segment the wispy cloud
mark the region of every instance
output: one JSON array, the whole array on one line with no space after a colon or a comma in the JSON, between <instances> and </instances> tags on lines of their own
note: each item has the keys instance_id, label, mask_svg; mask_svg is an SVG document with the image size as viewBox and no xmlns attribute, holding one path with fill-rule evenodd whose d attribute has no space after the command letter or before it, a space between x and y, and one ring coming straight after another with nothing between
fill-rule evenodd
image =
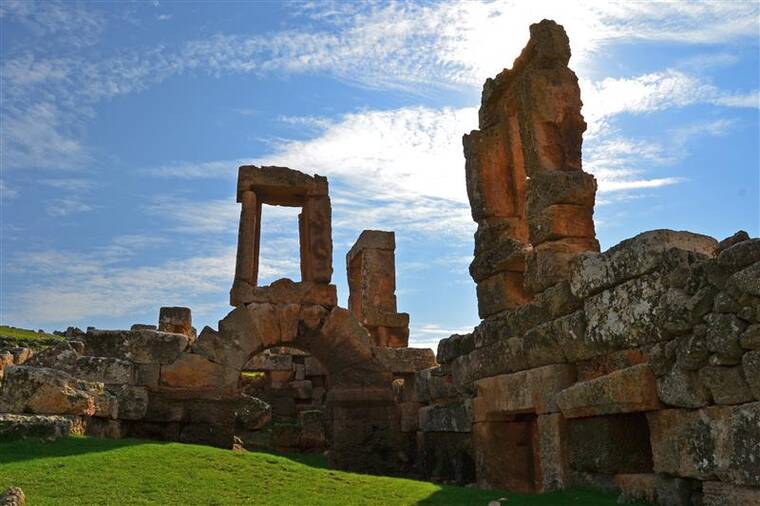
<instances>
[{"instance_id":1,"label":"wispy cloud","mask_svg":"<svg viewBox=\"0 0 760 506\"><path fill-rule=\"evenodd\" d=\"M94 210L94 207L76 198L64 198L62 199L57 199L51 202L47 207L46 211L51 216L58 217L62 217L74 214L88 212Z\"/></svg>"}]
</instances>

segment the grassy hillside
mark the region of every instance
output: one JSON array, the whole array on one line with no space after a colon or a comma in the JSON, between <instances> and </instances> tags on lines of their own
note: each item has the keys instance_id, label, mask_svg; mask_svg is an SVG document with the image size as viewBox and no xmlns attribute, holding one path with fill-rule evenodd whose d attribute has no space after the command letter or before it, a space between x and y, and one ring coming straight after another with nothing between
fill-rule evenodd
<instances>
[{"instance_id":1,"label":"grassy hillside","mask_svg":"<svg viewBox=\"0 0 760 506\"><path fill-rule=\"evenodd\" d=\"M504 506L579 505L615 505L614 497L593 492L573 491L536 496L523 496L500 491L486 491L470 488L441 485L413 480L346 473L325 468L323 457L316 455L277 456L265 453L237 452L201 446L131 440L112 440L85 438L70 438L51 443L24 441L0 444L0 491L11 485L20 486L26 493L30 505L101 504L285 505L442 505L486 505L493 500L505 497Z\"/></svg>"},{"instance_id":2,"label":"grassy hillside","mask_svg":"<svg viewBox=\"0 0 760 506\"><path fill-rule=\"evenodd\" d=\"M5 325L0 325L0 347L10 347L17 346L28 347L34 349L38 349L53 345L64 338L52 334L42 333L33 330L23 329Z\"/></svg>"}]
</instances>

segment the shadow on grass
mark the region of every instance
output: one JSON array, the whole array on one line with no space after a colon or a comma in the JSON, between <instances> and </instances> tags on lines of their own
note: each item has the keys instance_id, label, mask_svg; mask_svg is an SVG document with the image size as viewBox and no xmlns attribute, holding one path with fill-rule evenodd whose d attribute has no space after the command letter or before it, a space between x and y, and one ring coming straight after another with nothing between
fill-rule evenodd
<instances>
[{"instance_id":1,"label":"shadow on grass","mask_svg":"<svg viewBox=\"0 0 760 506\"><path fill-rule=\"evenodd\" d=\"M570 489L554 492L535 494L520 494L512 492L493 490L474 490L463 487L451 486L443 486L440 490L435 492L428 497L415 503L420 506L436 506L470 504L481 504L485 506L491 501L498 501L505 506L548 506L567 505L590 506L614 506L618 504L616 494L605 493L591 490L579 489ZM630 506L652 506L648 502L630 502Z\"/></svg>"},{"instance_id":2,"label":"shadow on grass","mask_svg":"<svg viewBox=\"0 0 760 506\"><path fill-rule=\"evenodd\" d=\"M248 450L249 453L254 454L271 455L286 459L294 462L314 468L323 469L331 469L328 465L326 457L321 453L316 452L312 453L281 452L263 449L256 449L254 450Z\"/></svg>"},{"instance_id":3,"label":"shadow on grass","mask_svg":"<svg viewBox=\"0 0 760 506\"><path fill-rule=\"evenodd\" d=\"M159 441L151 441L132 439L123 439L117 440L82 437L70 437L51 442L46 442L32 439L0 442L0 465L36 459L52 458L74 456L90 453L116 450L126 447L144 444L166 444Z\"/></svg>"}]
</instances>

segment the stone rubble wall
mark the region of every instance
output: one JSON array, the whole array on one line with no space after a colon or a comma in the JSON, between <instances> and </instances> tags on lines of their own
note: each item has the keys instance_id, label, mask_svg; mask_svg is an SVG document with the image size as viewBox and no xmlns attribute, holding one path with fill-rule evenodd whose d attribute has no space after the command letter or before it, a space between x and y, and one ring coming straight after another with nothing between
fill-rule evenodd
<instances>
[{"instance_id":1,"label":"stone rubble wall","mask_svg":"<svg viewBox=\"0 0 760 506\"><path fill-rule=\"evenodd\" d=\"M416 373L416 398L423 406L418 413L419 469L428 477L464 482L472 474L481 485L540 491L587 484L621 492L625 498L647 498L665 504L695 504L701 497L706 505L720 495L741 504L760 503L760 239L749 239L744 232L722 242L694 233L658 230L638 235L602 253L583 253L571 261L569 278L546 289L526 305L489 316L469 334L452 336L439 342L436 367ZM512 462L521 450L533 469L514 469ZM527 435L517 442L504 441L510 437L518 438L522 429Z\"/></svg>"}]
</instances>

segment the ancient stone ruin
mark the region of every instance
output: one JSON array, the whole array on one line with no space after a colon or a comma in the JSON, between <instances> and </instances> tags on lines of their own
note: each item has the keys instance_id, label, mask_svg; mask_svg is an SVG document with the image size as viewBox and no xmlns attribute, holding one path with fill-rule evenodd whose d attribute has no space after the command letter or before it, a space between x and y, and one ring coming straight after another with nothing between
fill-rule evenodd
<instances>
[{"instance_id":1,"label":"ancient stone ruin","mask_svg":"<svg viewBox=\"0 0 760 506\"><path fill-rule=\"evenodd\" d=\"M470 333L442 339L437 351L409 348L409 315L398 312L395 294L394 232L364 231L346 256L350 308L339 308L332 278L331 210L327 179L280 167L240 167L237 194L241 209L237 263L230 299L233 310L213 329L207 326L196 336L188 308L162 308L157 329L142 325L129 330L70 330L62 344L33 354L23 350L1 351L0 438L28 435L52 439L74 432L106 437L145 437L234 447L308 450L327 448L331 465L346 469L397 474L529 492L544 492L572 486L592 486L621 493L621 499L643 499L664 504L760 504L760 240L741 232L721 242L703 235L665 230L647 231L600 254L593 221L596 180L582 170L581 148L584 123L577 77L568 67L570 48L564 29L552 21L531 25L531 39L513 66L484 84L478 129L464 136L466 185L477 230L470 273L476 284L481 323ZM303 207L299 217L301 282L281 279L266 287L257 284L262 204Z\"/></svg>"}]
</instances>

